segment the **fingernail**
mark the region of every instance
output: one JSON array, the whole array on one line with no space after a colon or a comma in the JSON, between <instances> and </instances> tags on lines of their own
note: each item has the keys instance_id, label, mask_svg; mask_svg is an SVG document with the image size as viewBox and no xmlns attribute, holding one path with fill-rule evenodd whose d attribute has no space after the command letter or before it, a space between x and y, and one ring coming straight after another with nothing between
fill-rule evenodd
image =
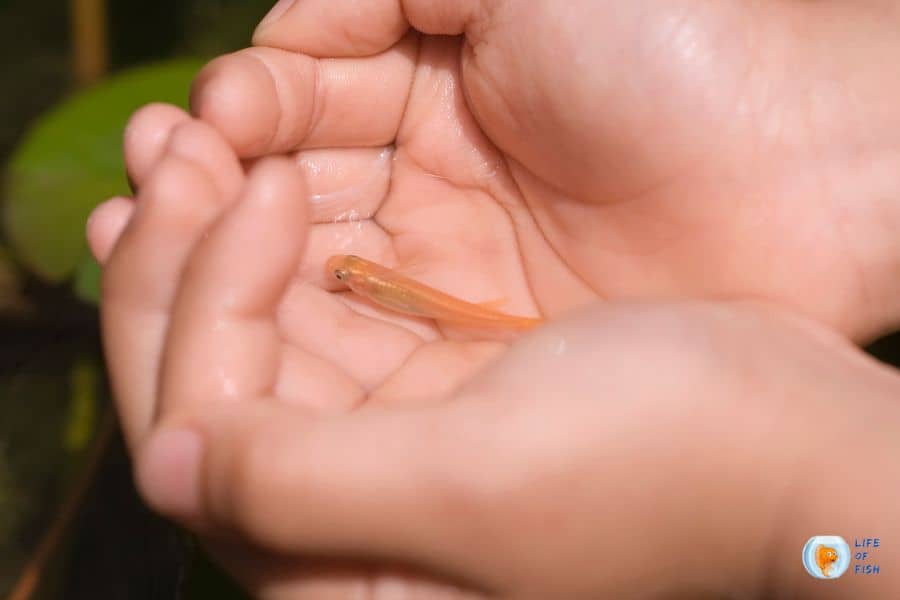
<instances>
[{"instance_id":1,"label":"fingernail","mask_svg":"<svg viewBox=\"0 0 900 600\"><path fill-rule=\"evenodd\" d=\"M257 28L257 33L265 27L275 22L294 4L295 0L279 0L265 16L260 22Z\"/></svg>"},{"instance_id":2,"label":"fingernail","mask_svg":"<svg viewBox=\"0 0 900 600\"><path fill-rule=\"evenodd\" d=\"M155 510L174 517L191 518L199 515L200 509L199 471L203 446L202 439L196 431L186 429L162 430L153 435L141 453L138 468L138 485L147 503Z\"/></svg>"}]
</instances>

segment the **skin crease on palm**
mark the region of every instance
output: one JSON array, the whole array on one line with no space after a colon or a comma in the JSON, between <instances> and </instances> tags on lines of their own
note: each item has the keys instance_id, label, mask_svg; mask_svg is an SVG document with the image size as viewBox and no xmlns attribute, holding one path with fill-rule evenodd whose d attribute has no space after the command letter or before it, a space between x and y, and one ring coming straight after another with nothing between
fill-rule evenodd
<instances>
[{"instance_id":1,"label":"skin crease on palm","mask_svg":"<svg viewBox=\"0 0 900 600\"><path fill-rule=\"evenodd\" d=\"M505 312L555 317L592 301L674 297L761 300L790 308L861 342L897 324L897 249L900 124L884 74L886 56L897 56L898 4L889 2L442 2L388 1L302 0L256 31L256 47L216 60L199 75L191 101L202 125L171 107L149 106L132 118L125 138L126 163L139 192L135 202L118 198L99 207L89 224L89 242L105 267L104 326L120 414L129 444L135 450L171 394L156 387L160 368L193 382L197 399L214 388L242 396L226 376L197 381L187 365L167 364L163 347L184 324L167 312L192 272L188 257L201 233L241 196L245 177L229 146L246 162L272 154L290 154L308 189L264 167L254 185L311 199L296 236L304 245L296 275L278 302L279 353L258 358L280 366L273 395L315 412L341 413L360 405L413 405L450 395L506 350L508 340L490 340L371 308L341 288L322 268L328 255L350 251L395 267L450 293L474 301L506 298ZM322 597L315 589L348 598L360 588L389 599L392 584L423 598L464 595L453 587L397 569L378 573L351 567L297 568L295 561L259 570L247 568L249 549L220 543L214 552L252 587L274 597ZM129 271L145 274L146 284L117 287ZM253 274L239 252L228 259L229 268ZM107 333L127 320L127 334ZM260 349L273 331L258 331ZM237 343L223 333L221 348Z\"/></svg>"}]
</instances>

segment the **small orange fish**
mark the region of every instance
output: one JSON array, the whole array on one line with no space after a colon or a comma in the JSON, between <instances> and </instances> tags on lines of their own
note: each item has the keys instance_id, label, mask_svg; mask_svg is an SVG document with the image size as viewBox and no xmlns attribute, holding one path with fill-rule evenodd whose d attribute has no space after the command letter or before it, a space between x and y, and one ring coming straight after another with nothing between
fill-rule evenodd
<instances>
[{"instance_id":1,"label":"small orange fish","mask_svg":"<svg viewBox=\"0 0 900 600\"><path fill-rule=\"evenodd\" d=\"M527 329L542 323L542 319L508 315L494 310L486 304L479 304L467 302L413 280L383 266L353 255L334 255L326 263L326 269L356 293L382 306L401 313L465 326L519 329Z\"/></svg>"},{"instance_id":2,"label":"small orange fish","mask_svg":"<svg viewBox=\"0 0 900 600\"><path fill-rule=\"evenodd\" d=\"M829 577L829 571L838 558L838 555L835 549L823 545L819 545L816 550L816 561L824 577Z\"/></svg>"}]
</instances>

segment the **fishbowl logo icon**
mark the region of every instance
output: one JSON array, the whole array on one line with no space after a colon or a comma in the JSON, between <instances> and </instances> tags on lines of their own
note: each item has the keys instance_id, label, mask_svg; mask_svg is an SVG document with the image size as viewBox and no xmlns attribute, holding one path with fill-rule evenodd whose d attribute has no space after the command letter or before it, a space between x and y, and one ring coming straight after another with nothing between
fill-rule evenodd
<instances>
[{"instance_id":1,"label":"fishbowl logo icon","mask_svg":"<svg viewBox=\"0 0 900 600\"><path fill-rule=\"evenodd\" d=\"M807 541L803 549L802 559L804 567L811 576L821 579L836 579L842 576L849 567L851 555L849 545L841 536L814 536Z\"/></svg>"}]
</instances>

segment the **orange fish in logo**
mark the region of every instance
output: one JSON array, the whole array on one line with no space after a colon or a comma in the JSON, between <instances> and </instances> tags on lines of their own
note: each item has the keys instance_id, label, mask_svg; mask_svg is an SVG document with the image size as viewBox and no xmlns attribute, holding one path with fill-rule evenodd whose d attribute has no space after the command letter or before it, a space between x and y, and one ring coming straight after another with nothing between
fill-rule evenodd
<instances>
[{"instance_id":1,"label":"orange fish in logo","mask_svg":"<svg viewBox=\"0 0 900 600\"><path fill-rule=\"evenodd\" d=\"M816 562L824 577L829 577L829 571L838 558L838 554L835 549L824 545L819 545L816 550Z\"/></svg>"}]
</instances>

